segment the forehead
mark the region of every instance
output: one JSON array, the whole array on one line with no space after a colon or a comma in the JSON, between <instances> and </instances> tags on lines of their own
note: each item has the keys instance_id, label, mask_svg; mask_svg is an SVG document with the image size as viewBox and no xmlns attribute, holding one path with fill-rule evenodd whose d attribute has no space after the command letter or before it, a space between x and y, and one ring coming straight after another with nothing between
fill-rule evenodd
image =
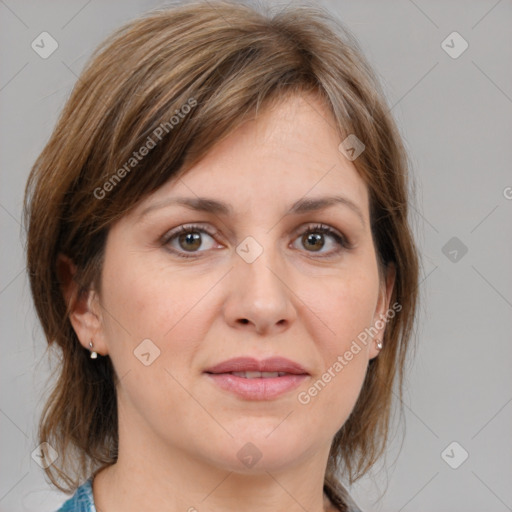
<instances>
[{"instance_id":1,"label":"forehead","mask_svg":"<svg viewBox=\"0 0 512 512\"><path fill-rule=\"evenodd\" d=\"M329 195L339 195L347 198L360 207L364 216L368 219L368 201L367 188L353 164L338 149L341 141L335 128L334 118L323 102L316 95L303 95L284 98L267 110L261 111L257 118L247 122L213 147L205 157L177 179L169 181L144 201L137 209L137 214L152 204L160 202L172 196L202 197L206 196L230 203L237 213L270 209L284 205L289 207L299 199Z\"/></svg>"}]
</instances>

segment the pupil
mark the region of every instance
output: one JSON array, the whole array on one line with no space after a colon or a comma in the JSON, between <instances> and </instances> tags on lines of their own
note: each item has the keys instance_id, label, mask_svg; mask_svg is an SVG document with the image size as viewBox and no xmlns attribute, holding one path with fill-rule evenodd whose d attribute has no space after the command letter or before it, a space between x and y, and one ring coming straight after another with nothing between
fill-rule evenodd
<instances>
[{"instance_id":1,"label":"pupil","mask_svg":"<svg viewBox=\"0 0 512 512\"><path fill-rule=\"evenodd\" d=\"M306 242L312 246L314 250L318 250L322 248L324 244L322 237L324 235L318 234L313 234L309 233L311 234L306 235Z\"/></svg>"}]
</instances>

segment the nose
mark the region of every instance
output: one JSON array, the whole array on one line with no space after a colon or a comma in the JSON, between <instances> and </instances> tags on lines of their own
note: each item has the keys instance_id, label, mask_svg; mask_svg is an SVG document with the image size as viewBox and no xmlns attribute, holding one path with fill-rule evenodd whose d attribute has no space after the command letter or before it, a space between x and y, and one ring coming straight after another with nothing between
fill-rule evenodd
<instances>
[{"instance_id":1,"label":"nose","mask_svg":"<svg viewBox=\"0 0 512 512\"><path fill-rule=\"evenodd\" d=\"M278 263L278 259L272 255L270 250L264 250L258 258L250 263L237 255L235 257L234 267L230 273L228 282L229 290L224 312L228 324L233 328L242 329L264 335L282 332L292 325L297 315L293 302L294 293L287 281L287 276L283 266Z\"/></svg>"}]
</instances>

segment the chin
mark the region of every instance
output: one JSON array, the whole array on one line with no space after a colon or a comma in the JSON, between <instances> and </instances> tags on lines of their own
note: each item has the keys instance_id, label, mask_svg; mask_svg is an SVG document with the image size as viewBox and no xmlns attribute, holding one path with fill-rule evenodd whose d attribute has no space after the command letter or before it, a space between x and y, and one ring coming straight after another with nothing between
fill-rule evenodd
<instances>
[{"instance_id":1,"label":"chin","mask_svg":"<svg viewBox=\"0 0 512 512\"><path fill-rule=\"evenodd\" d=\"M213 463L229 471L245 474L253 474L268 471L277 471L284 470L306 454L308 447L304 443L304 439L298 431L293 435L285 429L281 432L279 431L282 425L276 428L279 423L274 420L269 428L261 429L257 421L252 421L252 428L243 429L242 433L228 429L234 438L224 436L224 442L216 442L215 444L221 451L211 455Z\"/></svg>"}]
</instances>

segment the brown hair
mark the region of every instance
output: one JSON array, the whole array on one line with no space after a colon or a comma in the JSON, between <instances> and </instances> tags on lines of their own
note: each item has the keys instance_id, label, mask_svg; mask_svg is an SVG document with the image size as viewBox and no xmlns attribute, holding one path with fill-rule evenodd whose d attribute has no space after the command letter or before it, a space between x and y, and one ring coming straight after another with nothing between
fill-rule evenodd
<instances>
[{"instance_id":1,"label":"brown hair","mask_svg":"<svg viewBox=\"0 0 512 512\"><path fill-rule=\"evenodd\" d=\"M195 165L210 149L258 111L292 93L313 92L325 101L334 118L340 142L353 133L365 144L365 149L353 163L367 185L370 199L370 218L381 274L389 263L397 268L391 301L401 304L401 312L388 321L380 355L371 361L359 397L349 418L334 437L325 477L325 489L342 510L348 500L337 475L342 466L351 483L364 475L384 452L388 440L393 382L398 375L401 401L406 355L412 336L417 303L418 257L408 219L408 158L399 133L387 107L377 79L351 33L320 7L296 6L270 14L238 2L214 1L189 3L149 13L119 29L96 50L80 76L48 142L35 163L27 183L24 210L28 230L27 257L31 291L49 346L56 343L62 351L60 373L43 411L38 432L40 442L48 442L60 455L45 471L53 484L62 491L71 492L94 470L116 462L118 445L116 388L117 378L109 357L100 357L92 365L88 353L80 344L68 318L70 307L62 296L55 263L59 252L66 255L77 265L77 279L83 292L93 285L99 291L103 252L109 226L160 186ZM155 143L144 158L133 162L135 152L150 141Z\"/></svg>"}]
</instances>

